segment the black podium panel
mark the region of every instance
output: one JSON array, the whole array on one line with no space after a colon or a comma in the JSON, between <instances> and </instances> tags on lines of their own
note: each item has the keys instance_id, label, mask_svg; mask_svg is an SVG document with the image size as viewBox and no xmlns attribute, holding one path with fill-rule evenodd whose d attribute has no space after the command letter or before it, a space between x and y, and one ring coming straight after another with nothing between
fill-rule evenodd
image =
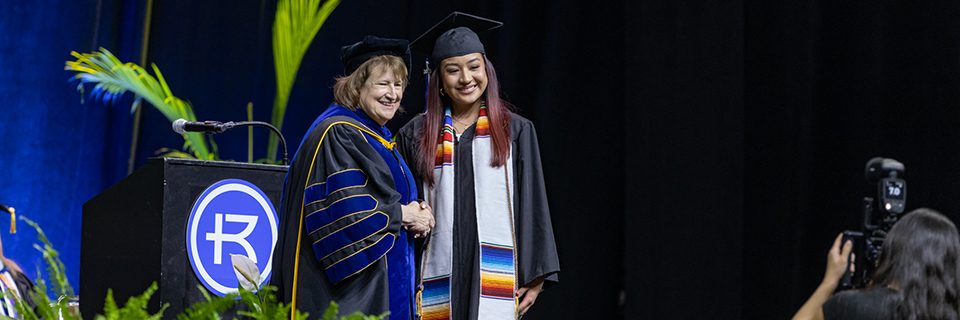
<instances>
[{"instance_id":1,"label":"black podium panel","mask_svg":"<svg viewBox=\"0 0 960 320\"><path fill-rule=\"evenodd\" d=\"M101 312L108 288L112 288L115 300L122 305L128 297L141 294L153 282L158 282L159 289L150 302L150 310L156 312L164 302L171 306L164 312L164 319L172 318L194 303L204 300L198 285L200 281L194 272L187 251L187 223L195 201L211 185L226 179L241 179L259 187L274 206L274 210L279 211L281 194L287 166L165 158L154 158L132 174L83 205L79 292L81 299L80 310L87 318Z\"/></svg>"}]
</instances>

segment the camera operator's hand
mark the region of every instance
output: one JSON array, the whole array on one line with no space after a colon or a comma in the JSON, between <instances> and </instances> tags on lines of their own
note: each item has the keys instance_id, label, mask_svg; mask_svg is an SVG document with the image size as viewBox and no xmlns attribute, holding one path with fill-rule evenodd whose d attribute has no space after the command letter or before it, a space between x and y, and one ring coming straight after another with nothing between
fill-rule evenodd
<instances>
[{"instance_id":1,"label":"camera operator's hand","mask_svg":"<svg viewBox=\"0 0 960 320\"><path fill-rule=\"evenodd\" d=\"M836 238L832 247L828 253L826 270L822 285L830 286L834 290L835 290L844 274L847 270L848 262L853 245L851 241L847 241L841 245L843 234L841 233ZM854 264L850 264L850 272L854 272Z\"/></svg>"},{"instance_id":2,"label":"camera operator's hand","mask_svg":"<svg viewBox=\"0 0 960 320\"><path fill-rule=\"evenodd\" d=\"M840 280L843 276L848 264L848 259L853 245L851 241L848 241L841 246L843 235L841 232L837 237L828 253L827 266L823 281L807 301L793 317L794 320L798 320L815 319L819 320L824 318L822 307L836 289ZM850 272L854 271L854 265L850 264Z\"/></svg>"}]
</instances>

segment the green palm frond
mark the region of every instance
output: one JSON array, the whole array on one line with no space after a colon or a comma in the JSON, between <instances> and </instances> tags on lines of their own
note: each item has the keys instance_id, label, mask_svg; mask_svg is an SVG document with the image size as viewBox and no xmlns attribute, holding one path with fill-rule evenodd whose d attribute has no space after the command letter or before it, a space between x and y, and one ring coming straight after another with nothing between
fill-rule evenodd
<instances>
[{"instance_id":1,"label":"green palm frond","mask_svg":"<svg viewBox=\"0 0 960 320\"><path fill-rule=\"evenodd\" d=\"M290 92L292 88L301 62L312 41L327 18L341 1L338 0L280 0L277 6L275 21L273 28L273 49L276 74L277 88L271 122L277 129L281 129ZM277 136L271 135L268 144L267 157L272 162L276 161L278 142Z\"/></svg>"},{"instance_id":2,"label":"green palm frond","mask_svg":"<svg viewBox=\"0 0 960 320\"><path fill-rule=\"evenodd\" d=\"M81 81L77 89L83 93L83 85L87 83L95 84L94 88L90 95L92 99L99 99L105 102L114 102L126 92L132 92L137 96L137 100L144 100L151 104L171 122L181 118L191 121L196 121L192 106L187 102L173 95L162 74L155 64L151 65L156 77L151 76L144 68L132 63L123 63L110 52L101 47L99 52L86 53L82 54L75 52L70 53L78 60L66 62L65 70L79 72L72 78ZM215 152L210 152L205 137L200 133L185 133L184 137L188 149L197 159L213 160L218 158ZM135 100L131 109L131 114L138 104Z\"/></svg>"}]
</instances>

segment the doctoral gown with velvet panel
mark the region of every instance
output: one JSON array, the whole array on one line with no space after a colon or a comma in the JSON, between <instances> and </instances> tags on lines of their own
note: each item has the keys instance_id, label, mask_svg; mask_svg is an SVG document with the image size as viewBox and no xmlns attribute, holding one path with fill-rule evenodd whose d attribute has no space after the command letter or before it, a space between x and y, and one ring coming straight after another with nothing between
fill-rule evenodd
<instances>
[{"instance_id":1,"label":"doctoral gown with velvet panel","mask_svg":"<svg viewBox=\"0 0 960 320\"><path fill-rule=\"evenodd\" d=\"M417 199L416 185L408 168L396 151L388 129L375 123L361 110L353 111L334 104L315 121L302 141L288 172L283 193L278 243L274 256L272 284L278 287L278 299L285 302L295 301L297 309L315 317L323 314L331 300L339 304L339 314L344 315L357 311L370 315L378 315L390 310L392 319L409 319L413 309L414 264L412 236L401 229L401 205Z\"/></svg>"}]
</instances>

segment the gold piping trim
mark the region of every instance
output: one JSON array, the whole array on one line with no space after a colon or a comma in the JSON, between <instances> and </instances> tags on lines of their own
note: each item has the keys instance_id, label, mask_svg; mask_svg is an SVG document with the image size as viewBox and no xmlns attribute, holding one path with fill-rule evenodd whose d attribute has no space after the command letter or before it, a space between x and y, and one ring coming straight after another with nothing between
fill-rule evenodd
<instances>
[{"instance_id":1,"label":"gold piping trim","mask_svg":"<svg viewBox=\"0 0 960 320\"><path fill-rule=\"evenodd\" d=\"M364 174L366 178L366 174L360 169L356 168L349 168L351 169L346 169L335 172L331 174L326 177L325 181L312 184L308 185L307 188L312 187L318 185L325 184L328 179L334 175L348 171L359 171Z\"/></svg>"},{"instance_id":2,"label":"gold piping trim","mask_svg":"<svg viewBox=\"0 0 960 320\"><path fill-rule=\"evenodd\" d=\"M366 240L378 234L389 226L389 216L381 212L377 212L387 217L388 220L386 225L380 229L368 236L364 238L349 244L338 249L328 254L318 260L323 260L329 257L333 254L340 251L345 248L361 242ZM382 238L374 243L359 250L350 255L330 264L332 266L360 252L374 245L382 239ZM364 218L365 219L375 215L376 213ZM313 243L315 244L321 240L318 240ZM325 268L326 270L329 266Z\"/></svg>"},{"instance_id":3,"label":"gold piping trim","mask_svg":"<svg viewBox=\"0 0 960 320\"><path fill-rule=\"evenodd\" d=\"M304 218L303 214L304 208L302 198L300 210L301 211L298 232L298 239L296 249L293 285L292 291L291 314L291 320L295 320L296 310L297 293L300 250L301 241L303 236L303 228ZM365 129L346 121L338 121L329 125L321 136L314 153L308 172L308 177L312 175L313 168L320 146L323 142L326 135L333 126L337 124L348 124L372 135L386 147L392 151L397 143L389 142L378 135L373 133L369 130ZM366 267L359 269L358 273L366 268ZM306 182L304 188L305 190L307 187Z\"/></svg>"},{"instance_id":4,"label":"gold piping trim","mask_svg":"<svg viewBox=\"0 0 960 320\"><path fill-rule=\"evenodd\" d=\"M374 209L355 212L344 216L336 220L318 228L317 229L310 232L307 234L311 234L329 226L338 222L341 220L351 216L376 210L378 208L374 208ZM363 218L359 220L362 220L368 218L366 217ZM333 232L339 231L341 229L338 229ZM319 239L322 240L323 238Z\"/></svg>"},{"instance_id":5,"label":"gold piping trim","mask_svg":"<svg viewBox=\"0 0 960 320\"><path fill-rule=\"evenodd\" d=\"M378 208L379 204L378 200L371 195L369 194L356 194L358 195L353 195L338 199L325 207L314 211L306 215L306 217L310 217L313 214L328 208L334 204L343 200L349 199L350 198L366 196L374 200L375 204L374 208L368 210L364 210L363 212L372 211L376 210Z\"/></svg>"},{"instance_id":6,"label":"gold piping trim","mask_svg":"<svg viewBox=\"0 0 960 320\"><path fill-rule=\"evenodd\" d=\"M378 259L373 261L366 266L354 273L343 278L345 279L357 274L364 270L368 267L374 263L380 259ZM385 235L381 239L377 241L377 243L388 235L392 236L394 240L389 249L387 249L387 253L388 252L393 249L392 248L397 238L397 236L395 236L391 233L389 233ZM385 261L386 263L386 255L383 256Z\"/></svg>"}]
</instances>

